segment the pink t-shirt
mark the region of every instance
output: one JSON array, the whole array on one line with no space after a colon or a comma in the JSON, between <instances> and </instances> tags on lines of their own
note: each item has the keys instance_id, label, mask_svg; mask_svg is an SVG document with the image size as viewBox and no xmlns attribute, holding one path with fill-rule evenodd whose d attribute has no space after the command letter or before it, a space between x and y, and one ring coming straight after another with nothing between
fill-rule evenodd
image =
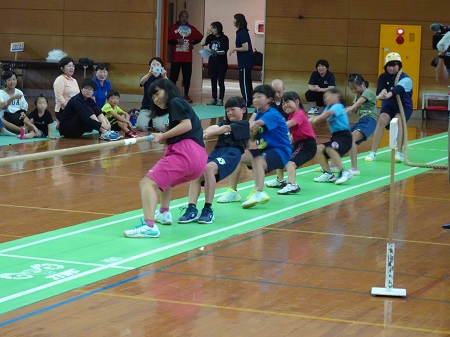
<instances>
[{"instance_id":1,"label":"pink t-shirt","mask_svg":"<svg viewBox=\"0 0 450 337\"><path fill-rule=\"evenodd\" d=\"M288 115L287 120L295 120L298 124L290 128L290 132L292 136L294 142L305 140L311 138L316 139L316 137L313 128L308 119L308 117L304 110L300 110L295 112Z\"/></svg>"},{"instance_id":2,"label":"pink t-shirt","mask_svg":"<svg viewBox=\"0 0 450 337\"><path fill-rule=\"evenodd\" d=\"M55 112L59 112L61 108L64 108L69 100L71 98L80 92L80 90L76 79L70 76L70 78L63 74L62 74L56 78L53 85L55 94Z\"/></svg>"}]
</instances>

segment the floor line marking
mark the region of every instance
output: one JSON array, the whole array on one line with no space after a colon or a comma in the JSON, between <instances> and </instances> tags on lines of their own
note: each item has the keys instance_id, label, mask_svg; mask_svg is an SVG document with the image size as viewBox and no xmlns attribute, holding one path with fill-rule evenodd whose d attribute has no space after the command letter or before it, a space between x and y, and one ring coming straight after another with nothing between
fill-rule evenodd
<instances>
[{"instance_id":1,"label":"floor line marking","mask_svg":"<svg viewBox=\"0 0 450 337\"><path fill-rule=\"evenodd\" d=\"M0 254L35 245L78 234L104 227L109 226L126 221L134 219L141 217L141 215L137 215L122 219L108 222L100 225L94 226L87 228L64 234L59 235L52 237L35 241L25 244L0 250ZM316 198L285 208L279 210L265 215L264 214L263 218L272 216L285 211L297 207L309 204L313 202L322 200L322 199L341 194L345 192L353 190L360 187L372 184L381 180L389 178L390 174L362 184L347 187L339 191ZM408 168L402 171L397 171L394 175L400 175L406 173L410 171L420 169L417 167L408 167ZM170 207L171 209L179 207L186 203L180 203ZM234 227L240 224L235 225L230 227L226 227L220 230L216 233L222 232L224 229L231 228L236 228ZM433 161L427 164L434 163L443 160L438 158L437 160ZM248 185L247 187L241 188L244 189L253 188L253 185ZM246 220L243 224L247 224ZM216 234L215 232L211 232L212 234Z\"/></svg>"},{"instance_id":2,"label":"floor line marking","mask_svg":"<svg viewBox=\"0 0 450 337\"><path fill-rule=\"evenodd\" d=\"M42 261L52 262L65 263L80 265L93 266L99 267L100 266L104 266L104 264L95 263L83 262L67 260L55 259L45 258L41 258L26 256L7 254L0 254L0 256L13 258L24 259ZM136 269L132 267L118 266L116 268L120 269L131 270Z\"/></svg>"},{"instance_id":3,"label":"floor line marking","mask_svg":"<svg viewBox=\"0 0 450 337\"><path fill-rule=\"evenodd\" d=\"M152 298L147 298L140 296L135 296L100 292L96 292L97 295L109 297L117 297L138 300L159 302L201 307L221 309L224 310L233 310L243 312L249 312L270 315L294 317L299 318L340 323L349 323L358 325L379 327L384 328L393 328L401 330L428 332L433 333L448 334L450 331L429 329L381 323L368 322L328 317L316 316L294 313L279 311L274 311L257 309L232 307L201 303L190 302Z\"/></svg>"},{"instance_id":4,"label":"floor line marking","mask_svg":"<svg viewBox=\"0 0 450 337\"><path fill-rule=\"evenodd\" d=\"M263 219L300 206L309 204L316 201L346 192L344 189L324 196L306 201L302 203L291 206L254 218L204 234L161 247L136 255L102 266L59 280L33 288L1 298L0 299L0 303L6 302L10 300L30 294L63 283L67 282L110 268L145 257L150 255L168 250L186 244L223 232ZM378 180L386 179L387 176L356 186L350 187L347 190L351 190L357 188L358 186L371 184ZM123 219L109 222L109 224L113 224L124 221ZM412 167L404 171L405 172L418 169L417 167ZM85 232L92 228L90 227L76 232ZM100 228L108 224L98 225ZM65 236L71 235L71 233L67 233ZM51 241L49 240L39 240L42 241ZM10 249L13 250L15 246ZM0 254L4 252L1 250Z\"/></svg>"},{"instance_id":5,"label":"floor line marking","mask_svg":"<svg viewBox=\"0 0 450 337\"><path fill-rule=\"evenodd\" d=\"M309 204L313 202L321 200L328 197L338 195L365 185L369 185L373 183L390 177L390 174L383 177L361 184L344 189L330 194L306 201L302 203L287 207L283 209L254 218L229 226L175 243L149 251L118 261L84 272L59 280L8 296L0 298L0 303L6 302L13 299L20 297L63 283L110 268L116 267L125 263L139 259L155 253L161 252L178 246L189 243L232 229L240 227L249 223L263 219L300 206ZM140 217L140 215L113 221L104 224L69 233L27 244L7 249L0 251L0 254L5 252L14 250L63 237L69 236L94 229L103 227L122 222L129 219ZM396 175L400 175L410 171L420 169L417 167L411 167L407 169L394 174ZM443 160L442 158L430 162L429 164Z\"/></svg>"}]
</instances>

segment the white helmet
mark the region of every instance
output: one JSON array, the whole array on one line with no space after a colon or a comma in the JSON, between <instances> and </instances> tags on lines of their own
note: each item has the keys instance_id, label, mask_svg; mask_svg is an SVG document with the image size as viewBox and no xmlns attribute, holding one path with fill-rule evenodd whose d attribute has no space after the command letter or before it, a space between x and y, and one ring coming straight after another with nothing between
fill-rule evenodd
<instances>
[{"instance_id":1,"label":"white helmet","mask_svg":"<svg viewBox=\"0 0 450 337\"><path fill-rule=\"evenodd\" d=\"M398 62L402 63L401 55L395 52L390 52L392 53L388 53L385 57L385 67L389 62L396 61L400 61Z\"/></svg>"}]
</instances>

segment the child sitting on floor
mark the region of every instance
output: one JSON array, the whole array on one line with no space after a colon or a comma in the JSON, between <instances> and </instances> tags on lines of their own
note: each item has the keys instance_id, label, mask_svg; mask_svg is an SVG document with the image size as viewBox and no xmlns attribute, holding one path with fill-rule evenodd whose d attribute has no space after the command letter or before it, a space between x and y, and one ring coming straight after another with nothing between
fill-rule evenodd
<instances>
[{"instance_id":1,"label":"child sitting on floor","mask_svg":"<svg viewBox=\"0 0 450 337\"><path fill-rule=\"evenodd\" d=\"M39 138L49 137L51 139L56 139L58 138L52 135L52 130L53 118L51 114L47 109L48 105L48 101L46 97L42 94L35 98L34 103L36 107L27 117L24 122L28 133L25 133L25 128L22 128L19 137L20 139Z\"/></svg>"},{"instance_id":2,"label":"child sitting on floor","mask_svg":"<svg viewBox=\"0 0 450 337\"><path fill-rule=\"evenodd\" d=\"M140 136L137 132L133 130L133 126L130 120L129 114L121 109L118 105L120 99L120 95L118 91L114 90L109 90L106 95L106 102L102 109L111 126L111 130L116 131L121 131L121 130L125 133L125 137L130 138L136 138Z\"/></svg>"}]
</instances>

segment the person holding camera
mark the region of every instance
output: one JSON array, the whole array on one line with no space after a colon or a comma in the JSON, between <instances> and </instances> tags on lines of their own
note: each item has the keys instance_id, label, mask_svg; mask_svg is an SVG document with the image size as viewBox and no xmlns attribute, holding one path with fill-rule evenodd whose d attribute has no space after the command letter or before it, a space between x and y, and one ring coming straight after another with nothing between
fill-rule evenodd
<instances>
[{"instance_id":1,"label":"person holding camera","mask_svg":"<svg viewBox=\"0 0 450 337\"><path fill-rule=\"evenodd\" d=\"M443 84L447 81L449 77L450 69L446 66L445 62L445 58L448 57L446 54L449 50L450 46L450 32L447 32L441 39L437 45L437 48L439 52L438 57L438 61L437 65L435 69L435 74L437 83ZM450 229L450 223L444 224L441 226L445 229ZM450 157L450 138L449 140L449 159ZM449 123L449 134L450 132L450 121ZM449 171L449 182L450 180L450 169Z\"/></svg>"},{"instance_id":2,"label":"person holding camera","mask_svg":"<svg viewBox=\"0 0 450 337\"><path fill-rule=\"evenodd\" d=\"M148 94L148 91L152 83L161 78L167 78L167 73L165 69L163 60L159 57L152 57L149 62L148 72L140 78L139 85L144 88L144 93L141 105L141 108L138 115L136 123L136 130L145 132L149 130L153 131L164 132L166 125L167 117L165 116L151 118L151 111L153 102Z\"/></svg>"},{"instance_id":3,"label":"person holding camera","mask_svg":"<svg viewBox=\"0 0 450 337\"><path fill-rule=\"evenodd\" d=\"M437 45L437 48L439 52L437 65L435 70L436 80L438 83L443 84L447 81L449 77L450 69L448 68L447 67L445 63L445 59L450 57L445 54L449 51L450 43L450 32L447 32L441 39Z\"/></svg>"}]
</instances>

